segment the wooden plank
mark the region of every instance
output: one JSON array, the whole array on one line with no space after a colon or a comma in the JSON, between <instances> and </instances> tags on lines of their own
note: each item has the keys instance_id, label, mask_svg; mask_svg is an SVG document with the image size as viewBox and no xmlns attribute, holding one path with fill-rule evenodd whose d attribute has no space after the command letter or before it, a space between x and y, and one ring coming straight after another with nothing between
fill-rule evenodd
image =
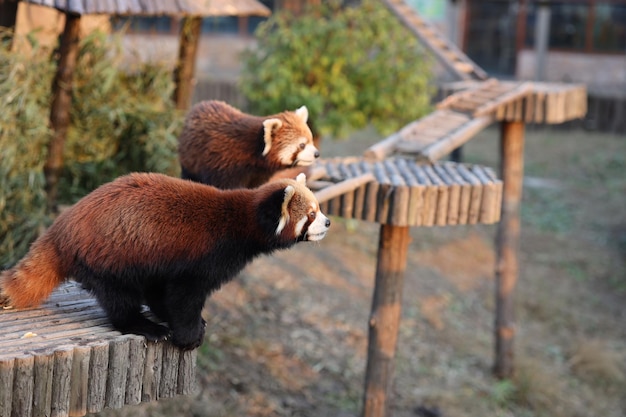
<instances>
[{"instance_id":1,"label":"wooden plank","mask_svg":"<svg viewBox=\"0 0 626 417\"><path fill-rule=\"evenodd\" d=\"M32 411L32 402L34 386L34 356L25 354L16 357L14 361L14 370L13 391L10 416L15 417L30 416Z\"/></svg>"},{"instance_id":2,"label":"wooden plank","mask_svg":"<svg viewBox=\"0 0 626 417\"><path fill-rule=\"evenodd\" d=\"M443 100L436 104L436 108L440 110L450 108L465 97L470 97L476 94L480 91L484 91L491 86L492 86L500 82L496 78L491 78L487 80L482 82L478 82L461 91L451 95L447 97Z\"/></svg>"},{"instance_id":3,"label":"wooden plank","mask_svg":"<svg viewBox=\"0 0 626 417\"><path fill-rule=\"evenodd\" d=\"M364 151L363 156L368 159L373 161L377 161L382 160L393 153L394 153L397 142L402 138L399 132L395 132L383 140L371 146Z\"/></svg>"},{"instance_id":4,"label":"wooden plank","mask_svg":"<svg viewBox=\"0 0 626 417\"><path fill-rule=\"evenodd\" d=\"M376 203L376 222L380 224L387 224L390 206L390 199L391 199L393 190L386 172L383 167L383 165L379 162L374 165L373 172L379 185Z\"/></svg>"},{"instance_id":5,"label":"wooden plank","mask_svg":"<svg viewBox=\"0 0 626 417\"><path fill-rule=\"evenodd\" d=\"M340 203L341 207L340 212L340 216L344 218L351 218L354 207L354 189L359 185L357 185L346 191L340 196ZM348 180L351 176L349 168L344 164L340 164L339 169L344 179L343 183Z\"/></svg>"},{"instance_id":6,"label":"wooden plank","mask_svg":"<svg viewBox=\"0 0 626 417\"><path fill-rule=\"evenodd\" d=\"M162 367L163 347L164 343L160 343L148 341L146 344L146 351L145 364L143 376L142 402L153 401L158 400L158 391L160 384L162 372L161 373Z\"/></svg>"},{"instance_id":7,"label":"wooden plank","mask_svg":"<svg viewBox=\"0 0 626 417\"><path fill-rule=\"evenodd\" d=\"M355 189L354 196L354 209L352 214L352 218L357 219L361 219L365 202L365 197L366 185L365 183ZM365 173L361 169L360 164L356 163L350 163L351 177L358 177Z\"/></svg>"},{"instance_id":8,"label":"wooden plank","mask_svg":"<svg viewBox=\"0 0 626 417\"><path fill-rule=\"evenodd\" d=\"M34 357L34 385L33 400L32 417L47 417L51 415L52 401L52 393L54 362L54 353L48 353L46 354L39 354ZM0 415L4 415L0 411Z\"/></svg>"},{"instance_id":9,"label":"wooden plank","mask_svg":"<svg viewBox=\"0 0 626 417\"><path fill-rule=\"evenodd\" d=\"M456 164L448 162L448 163L443 164L443 168L459 187L458 216L457 220L458 224L468 224L469 210L472 186L461 176L456 168Z\"/></svg>"},{"instance_id":10,"label":"wooden plank","mask_svg":"<svg viewBox=\"0 0 626 417\"><path fill-rule=\"evenodd\" d=\"M476 134L494 121L494 116L483 116L471 120L467 123L458 128L436 142L423 149L420 153L422 155L430 161L433 162L446 155L466 142Z\"/></svg>"},{"instance_id":11,"label":"wooden plank","mask_svg":"<svg viewBox=\"0 0 626 417\"><path fill-rule=\"evenodd\" d=\"M69 417L75 417L84 416L87 412L88 383L91 348L87 346L76 346L73 351L72 367L71 372L70 391Z\"/></svg>"},{"instance_id":12,"label":"wooden plank","mask_svg":"<svg viewBox=\"0 0 626 417\"><path fill-rule=\"evenodd\" d=\"M178 371L180 359L180 350L176 348L170 343L165 343L163 347L162 368L162 375L159 387L158 396L159 399L172 397L176 395L177 391Z\"/></svg>"},{"instance_id":13,"label":"wooden plank","mask_svg":"<svg viewBox=\"0 0 626 417\"><path fill-rule=\"evenodd\" d=\"M391 200L391 205L389 213L388 223L397 226L408 226L409 191L409 188L399 171L394 161L390 160L384 161L384 165L389 176L391 184L393 188Z\"/></svg>"},{"instance_id":14,"label":"wooden plank","mask_svg":"<svg viewBox=\"0 0 626 417\"><path fill-rule=\"evenodd\" d=\"M442 226L446 225L448 204L449 198L448 188L438 175L436 173L431 165L424 165L423 169L432 181L432 183L436 185L437 193L434 225Z\"/></svg>"},{"instance_id":15,"label":"wooden plank","mask_svg":"<svg viewBox=\"0 0 626 417\"><path fill-rule=\"evenodd\" d=\"M182 352L180 356L179 371L177 385L177 393L183 395L188 395L193 393L196 389L195 377L196 373L197 353L197 349Z\"/></svg>"},{"instance_id":16,"label":"wooden plank","mask_svg":"<svg viewBox=\"0 0 626 417\"><path fill-rule=\"evenodd\" d=\"M471 184L471 198L470 196L467 224L477 224L480 214L480 207L482 200L482 188L481 184L479 180L468 168L463 165L458 165L458 171L460 175L464 178L464 180Z\"/></svg>"},{"instance_id":17,"label":"wooden plank","mask_svg":"<svg viewBox=\"0 0 626 417\"><path fill-rule=\"evenodd\" d=\"M107 385L105 400L106 407L113 408L120 408L124 405L126 388L126 382L127 378L130 341L129 337L121 337L116 340L112 341L109 347L109 359Z\"/></svg>"},{"instance_id":18,"label":"wooden plank","mask_svg":"<svg viewBox=\"0 0 626 417\"><path fill-rule=\"evenodd\" d=\"M140 403L142 398L142 389L143 375L145 368L146 349L145 346L145 338L137 335L133 335L129 339L129 355L125 399L125 404L132 405Z\"/></svg>"},{"instance_id":19,"label":"wooden plank","mask_svg":"<svg viewBox=\"0 0 626 417\"><path fill-rule=\"evenodd\" d=\"M419 184L424 187L423 198L423 211L421 224L424 226L430 226L434 225L435 221L437 197L437 188L432 182L426 174L422 166L417 164L410 164L409 167Z\"/></svg>"},{"instance_id":20,"label":"wooden plank","mask_svg":"<svg viewBox=\"0 0 626 417\"><path fill-rule=\"evenodd\" d=\"M346 192L351 191L360 186L374 180L374 175L370 173L366 173L358 177L348 179L334 185L318 191L314 193L319 202L329 201L331 199L339 197Z\"/></svg>"},{"instance_id":21,"label":"wooden plank","mask_svg":"<svg viewBox=\"0 0 626 417\"><path fill-rule=\"evenodd\" d=\"M4 359L0 359L0 416L11 416L12 403L13 399L13 391L14 373L15 375L14 366L15 358L6 358Z\"/></svg>"},{"instance_id":22,"label":"wooden plank","mask_svg":"<svg viewBox=\"0 0 626 417\"><path fill-rule=\"evenodd\" d=\"M487 176L480 166L473 166L472 171L479 179L483 185L483 189L480 213L478 221L483 224L491 224L495 222L494 220L496 217L494 210L494 202L497 201L497 194L494 183Z\"/></svg>"},{"instance_id":23,"label":"wooden plank","mask_svg":"<svg viewBox=\"0 0 626 417\"><path fill-rule=\"evenodd\" d=\"M70 403L70 395L73 357L73 346L65 345L58 348L54 353L54 368L53 372L54 378L51 395L51 417L65 417L69 415Z\"/></svg>"},{"instance_id":24,"label":"wooden plank","mask_svg":"<svg viewBox=\"0 0 626 417\"><path fill-rule=\"evenodd\" d=\"M398 168L409 188L408 217L407 221L409 226L417 226L421 225L423 214L423 204L424 206L423 197L424 187L420 186L417 180L411 172L408 166L409 163L406 159L400 158L397 161Z\"/></svg>"},{"instance_id":25,"label":"wooden plank","mask_svg":"<svg viewBox=\"0 0 626 417\"><path fill-rule=\"evenodd\" d=\"M109 352L109 343L106 341L99 341L89 345L91 349L89 368L88 390L87 403L87 411L90 413L98 412L104 409L106 402L106 393L108 374Z\"/></svg>"},{"instance_id":26,"label":"wooden plank","mask_svg":"<svg viewBox=\"0 0 626 417\"><path fill-rule=\"evenodd\" d=\"M454 225L458 224L459 220L460 189L460 185L450 176L443 165L434 165L433 168L438 176L439 176L446 185L448 189L448 202L446 218L446 225Z\"/></svg>"}]
</instances>

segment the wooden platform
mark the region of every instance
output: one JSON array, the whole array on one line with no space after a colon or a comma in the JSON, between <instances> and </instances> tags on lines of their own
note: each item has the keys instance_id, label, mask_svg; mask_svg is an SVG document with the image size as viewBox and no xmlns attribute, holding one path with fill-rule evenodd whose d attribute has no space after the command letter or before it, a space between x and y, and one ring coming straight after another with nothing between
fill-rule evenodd
<instances>
[{"instance_id":1,"label":"wooden platform","mask_svg":"<svg viewBox=\"0 0 626 417\"><path fill-rule=\"evenodd\" d=\"M468 141L485 128L496 121L553 124L584 117L587 111L586 88L582 85L524 82L508 82L492 79L485 81L466 81L449 85L448 89L456 91L437 104L437 110L430 114L406 125L402 129L367 149L363 155L372 160L382 160L392 155L407 155L432 162L437 161Z\"/></svg>"},{"instance_id":2,"label":"wooden platform","mask_svg":"<svg viewBox=\"0 0 626 417\"><path fill-rule=\"evenodd\" d=\"M127 404L134 404L191 393L195 387L196 351L181 351L168 342L147 342L143 336L123 335L111 327L104 312L90 295L74 283L67 283L57 289L41 308L0 311L0 417L60 416L82 416L89 412L97 412L107 408L119 408Z\"/></svg>"},{"instance_id":3,"label":"wooden platform","mask_svg":"<svg viewBox=\"0 0 626 417\"><path fill-rule=\"evenodd\" d=\"M389 158L382 161L370 161L364 158L351 157L322 160L319 164L327 173L321 178L323 186L325 181L330 184L361 178L369 178L369 181L362 181L337 195L326 198L319 198L322 210L328 214L398 226L438 226L462 224L491 224L499 221L502 192L502 183L491 168L450 162L436 163L420 163L408 158Z\"/></svg>"}]
</instances>

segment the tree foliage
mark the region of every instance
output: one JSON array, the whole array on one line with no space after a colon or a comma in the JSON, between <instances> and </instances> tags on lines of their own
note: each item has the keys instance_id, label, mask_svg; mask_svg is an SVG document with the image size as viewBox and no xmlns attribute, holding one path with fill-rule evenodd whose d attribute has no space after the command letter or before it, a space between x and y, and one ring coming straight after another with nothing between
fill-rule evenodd
<instances>
[{"instance_id":1,"label":"tree foliage","mask_svg":"<svg viewBox=\"0 0 626 417\"><path fill-rule=\"evenodd\" d=\"M306 104L317 132L321 134L342 137L352 130L362 128L371 123L380 133L389 134L428 112L431 89L431 75L429 59L415 39L379 1L364 0L357 6L345 7L338 1L323 2L297 17L288 12L278 12L260 26L255 34L259 45L244 54L244 65L240 86L250 105L250 110L258 114L270 114Z\"/></svg>"},{"instance_id":2,"label":"tree foliage","mask_svg":"<svg viewBox=\"0 0 626 417\"><path fill-rule=\"evenodd\" d=\"M184 116L177 112L171 99L173 85L170 70L152 65L143 65L133 70L122 66L118 43L100 32L82 39L75 73L70 125L64 151L65 168L60 183L59 195L61 203L70 204L99 185L131 171L155 171L177 175L176 137ZM54 59L35 45L29 53L10 52L0 48L0 172L0 268L11 264L24 254L38 233L49 221L45 214L46 197L44 187L43 167L51 132L48 126L50 110L52 80L56 69Z\"/></svg>"}]
</instances>

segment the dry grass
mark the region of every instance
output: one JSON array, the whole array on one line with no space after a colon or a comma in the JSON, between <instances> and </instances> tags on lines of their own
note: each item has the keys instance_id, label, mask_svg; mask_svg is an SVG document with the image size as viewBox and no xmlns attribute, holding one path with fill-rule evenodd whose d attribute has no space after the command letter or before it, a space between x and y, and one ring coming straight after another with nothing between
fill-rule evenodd
<instances>
[{"instance_id":1,"label":"dry grass","mask_svg":"<svg viewBox=\"0 0 626 417\"><path fill-rule=\"evenodd\" d=\"M607 340L595 339L581 339L577 341L568 363L574 375L595 384L619 384L625 382L624 364L626 360L626 356L625 352L619 352L609 346Z\"/></svg>"},{"instance_id":2,"label":"dry grass","mask_svg":"<svg viewBox=\"0 0 626 417\"><path fill-rule=\"evenodd\" d=\"M519 284L517 290L516 376L503 382L492 377L494 288L492 269L495 226L413 228L403 295L403 310L391 403L391 416L412 417L438 413L443 417L491 416L502 417L625 417L624 383L626 342L626 272L623 241L617 232L626 226L626 177L616 167L625 166L626 142L621 138L584 132L527 131L526 175L559 182L561 189L524 188ZM366 357L367 323L373 287L378 225L334 219L331 233L318 245L302 244L289 251L255 261L240 277L212 296L207 305L208 336L199 356L199 391L195 396L105 414L154 416L192 415L200 417L244 416L359 417ZM496 129L484 132L466 147L467 160L496 166L498 150ZM373 137L366 133L356 141L329 144L322 149L333 155L357 155Z\"/></svg>"}]
</instances>

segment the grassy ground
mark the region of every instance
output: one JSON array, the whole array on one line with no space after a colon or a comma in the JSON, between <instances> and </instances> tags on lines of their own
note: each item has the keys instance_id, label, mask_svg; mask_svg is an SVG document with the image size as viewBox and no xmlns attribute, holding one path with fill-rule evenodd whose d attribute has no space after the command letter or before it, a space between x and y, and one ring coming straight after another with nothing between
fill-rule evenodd
<instances>
[{"instance_id":1,"label":"grassy ground","mask_svg":"<svg viewBox=\"0 0 626 417\"><path fill-rule=\"evenodd\" d=\"M403 310L391 411L393 416L491 416L622 417L626 415L626 155L626 138L582 131L538 130L529 127L526 132L525 171L519 282L516 297L518 325L515 343L516 377L501 382L492 376L493 347L494 239L497 226L462 226L413 229L404 291ZM352 417L360 414L366 356L367 324L373 286L378 225L335 219L328 237L318 244L302 244L292 250L255 261L236 279L210 298L206 306L207 336L198 358L198 389L195 395L102 413L107 416L329 416ZM498 131L488 128L464 147L465 161L498 167ZM357 154L377 138L367 131L346 142L322 144L326 156Z\"/></svg>"}]
</instances>

